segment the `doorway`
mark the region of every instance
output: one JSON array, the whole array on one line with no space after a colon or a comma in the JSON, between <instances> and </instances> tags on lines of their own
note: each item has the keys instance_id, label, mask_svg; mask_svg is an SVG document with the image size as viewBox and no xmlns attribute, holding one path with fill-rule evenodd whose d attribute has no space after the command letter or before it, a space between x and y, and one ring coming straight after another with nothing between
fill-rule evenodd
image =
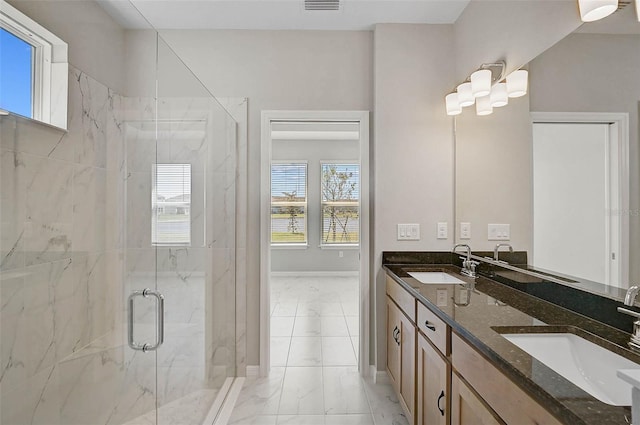
<instances>
[{"instance_id":1,"label":"doorway","mask_svg":"<svg viewBox=\"0 0 640 425\"><path fill-rule=\"evenodd\" d=\"M282 355L294 355L293 362L331 363L331 356L342 350L345 360L350 348L355 374L364 375L368 361L369 297L369 199L369 169L368 112L262 111L261 205L261 325L260 374L267 377L273 363L282 364ZM271 319L277 304L272 302L272 292L279 300L295 297L295 312L291 303L280 303L280 313L275 316L281 331L293 335L294 326L300 335L310 335L308 342L317 345L317 350L293 346L291 338L283 337L280 358L272 358L271 353L277 354L278 346L272 350ZM324 344L328 359L312 355L305 356L304 351L322 353ZM322 337L322 325L341 335Z\"/></svg>"},{"instance_id":2,"label":"doorway","mask_svg":"<svg viewBox=\"0 0 640 425\"><path fill-rule=\"evenodd\" d=\"M598 114L572 114L571 118L564 114L553 114L543 117L534 115L533 132L533 262L537 267L558 271L592 281L620 287L627 278L628 236L628 219L624 213L628 207L628 171L626 123L624 114L609 114L603 117Z\"/></svg>"}]
</instances>

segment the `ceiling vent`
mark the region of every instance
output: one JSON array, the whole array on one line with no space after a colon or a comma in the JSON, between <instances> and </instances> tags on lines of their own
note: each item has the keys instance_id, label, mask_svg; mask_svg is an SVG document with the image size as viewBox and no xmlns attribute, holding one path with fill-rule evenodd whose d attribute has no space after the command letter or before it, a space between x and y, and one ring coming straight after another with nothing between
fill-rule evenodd
<instances>
[{"instance_id":1,"label":"ceiling vent","mask_svg":"<svg viewBox=\"0 0 640 425\"><path fill-rule=\"evenodd\" d=\"M310 11L335 11L339 10L340 6L339 0L305 0L305 10Z\"/></svg>"}]
</instances>

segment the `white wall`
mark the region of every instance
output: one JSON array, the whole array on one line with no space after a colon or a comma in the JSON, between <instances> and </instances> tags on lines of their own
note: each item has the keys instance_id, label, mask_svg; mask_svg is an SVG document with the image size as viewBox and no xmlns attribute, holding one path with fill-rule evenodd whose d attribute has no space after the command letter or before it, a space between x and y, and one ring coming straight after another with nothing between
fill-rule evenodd
<instances>
[{"instance_id":1,"label":"white wall","mask_svg":"<svg viewBox=\"0 0 640 425\"><path fill-rule=\"evenodd\" d=\"M324 271L346 271L357 272L359 268L359 248L338 248L324 249L320 248L321 205L321 172L320 161L330 160L359 162L359 142L346 140L273 140L272 145L272 160L308 160L307 183L307 198L308 212L307 217L308 245L307 249L288 249L284 247L271 249L271 271L276 272L301 271L309 272ZM343 256L338 256L341 251Z\"/></svg>"},{"instance_id":2,"label":"white wall","mask_svg":"<svg viewBox=\"0 0 640 425\"><path fill-rule=\"evenodd\" d=\"M375 280L374 307L381 313L375 320L375 332L381 337L375 340L376 347L372 350L378 370L383 370L386 362L384 302L385 298L385 276L381 269L381 251L386 250L451 250L453 242L451 237L447 240L436 240L436 222L447 221L452 235L453 211L453 120L445 114L444 95L454 87L455 80L453 50L453 25L403 25L385 24L376 26L374 51L375 97L373 160L375 193L373 204L374 218L372 276ZM420 223L422 240L415 242L397 241L397 223Z\"/></svg>"},{"instance_id":3,"label":"white wall","mask_svg":"<svg viewBox=\"0 0 640 425\"><path fill-rule=\"evenodd\" d=\"M248 159L249 163L248 189L247 294L247 364L254 365L259 362L259 343L260 171L260 111L265 110L372 110L372 33L365 31L186 31L161 31L161 35L209 90L219 97L249 97Z\"/></svg>"},{"instance_id":4,"label":"white wall","mask_svg":"<svg viewBox=\"0 0 640 425\"><path fill-rule=\"evenodd\" d=\"M56 1L32 0L7 0L10 4L46 28L67 43L69 47L68 53L69 63L120 94L124 93L124 69L122 65L125 43L125 32L95 1L68 1L64 0Z\"/></svg>"},{"instance_id":5,"label":"white wall","mask_svg":"<svg viewBox=\"0 0 640 425\"><path fill-rule=\"evenodd\" d=\"M629 218L630 222L630 283L637 284L640 280L640 264L637 260L640 253L640 171L638 166L640 162L640 143L638 131L638 125L640 93L640 81L637 74L640 69L640 35L619 35L581 34L575 33L565 38L531 62L530 72L531 111L540 112L629 112L629 127L630 145L629 150L630 192Z\"/></svg>"}]
</instances>

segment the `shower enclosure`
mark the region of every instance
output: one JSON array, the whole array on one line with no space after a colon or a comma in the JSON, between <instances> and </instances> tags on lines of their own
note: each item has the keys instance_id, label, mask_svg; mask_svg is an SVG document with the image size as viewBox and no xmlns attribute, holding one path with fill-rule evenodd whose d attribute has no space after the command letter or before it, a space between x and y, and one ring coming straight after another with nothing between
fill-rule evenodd
<instances>
[{"instance_id":1,"label":"shower enclosure","mask_svg":"<svg viewBox=\"0 0 640 425\"><path fill-rule=\"evenodd\" d=\"M127 59L122 63L126 89L119 93L69 62L69 127L67 132L14 115L0 116L0 320L0 425L29 424L66 425L113 424L211 424L215 418L217 406L236 371L235 305L236 235L236 123L158 35L153 28L123 29ZM73 8L75 2L59 1L56 6ZM78 28L86 28L92 22L76 22Z\"/></svg>"}]
</instances>

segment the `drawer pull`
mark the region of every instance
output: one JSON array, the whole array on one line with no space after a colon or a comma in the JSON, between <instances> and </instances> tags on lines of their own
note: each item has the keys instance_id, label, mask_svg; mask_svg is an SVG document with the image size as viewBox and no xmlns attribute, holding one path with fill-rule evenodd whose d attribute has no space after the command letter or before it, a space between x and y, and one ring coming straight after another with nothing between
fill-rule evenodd
<instances>
[{"instance_id":1,"label":"drawer pull","mask_svg":"<svg viewBox=\"0 0 640 425\"><path fill-rule=\"evenodd\" d=\"M438 409L440 412L443 417L445 415L445 411L440 406L440 402L445 396L445 394L443 390L442 390L440 395L437 401L437 405Z\"/></svg>"},{"instance_id":2,"label":"drawer pull","mask_svg":"<svg viewBox=\"0 0 640 425\"><path fill-rule=\"evenodd\" d=\"M400 335L400 331L397 326L394 328L393 335L394 341L398 344L396 345L400 345L399 337Z\"/></svg>"},{"instance_id":3,"label":"drawer pull","mask_svg":"<svg viewBox=\"0 0 640 425\"><path fill-rule=\"evenodd\" d=\"M434 325L427 320L425 322L425 326L428 327L426 328L432 331L436 331L436 329L435 325Z\"/></svg>"}]
</instances>

